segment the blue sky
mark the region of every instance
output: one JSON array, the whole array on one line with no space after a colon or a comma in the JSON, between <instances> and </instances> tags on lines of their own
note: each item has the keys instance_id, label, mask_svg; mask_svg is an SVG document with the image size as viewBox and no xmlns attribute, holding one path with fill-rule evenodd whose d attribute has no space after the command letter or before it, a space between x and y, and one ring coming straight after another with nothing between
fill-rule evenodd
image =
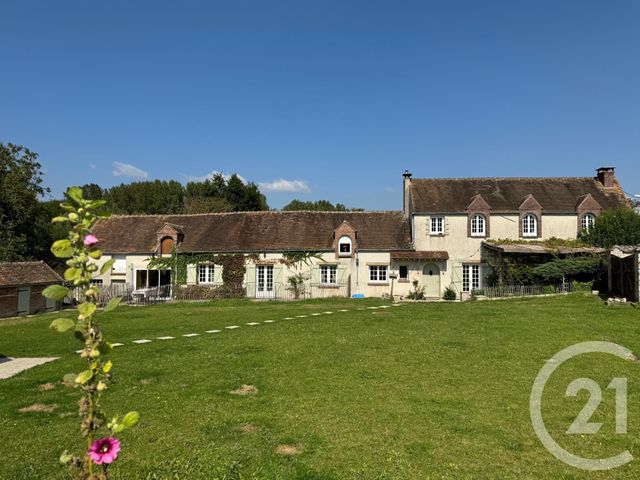
<instances>
[{"instance_id":1,"label":"blue sky","mask_svg":"<svg viewBox=\"0 0 640 480\"><path fill-rule=\"evenodd\" d=\"M57 196L70 184L93 182L107 186L144 177L185 181L214 171L233 172L262 185L272 207L281 207L292 198L329 200L367 209L400 209L402 172L408 168L417 177L498 176L588 176L600 165L614 165L626 191L640 193L640 1L366 1L344 0L242 1L52 1L6 0L1 5L0 141L22 144L38 152L46 173L45 182Z\"/></svg>"}]
</instances>

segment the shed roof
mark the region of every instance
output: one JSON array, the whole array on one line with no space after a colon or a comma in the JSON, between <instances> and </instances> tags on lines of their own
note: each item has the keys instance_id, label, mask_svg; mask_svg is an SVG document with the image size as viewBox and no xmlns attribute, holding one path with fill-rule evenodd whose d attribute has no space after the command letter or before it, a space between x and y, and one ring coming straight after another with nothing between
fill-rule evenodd
<instances>
[{"instance_id":1,"label":"shed roof","mask_svg":"<svg viewBox=\"0 0 640 480\"><path fill-rule=\"evenodd\" d=\"M0 263L0 287L15 286L21 286L47 284L61 283L63 280L52 268L42 261L34 261L32 262L10 262Z\"/></svg>"}]
</instances>

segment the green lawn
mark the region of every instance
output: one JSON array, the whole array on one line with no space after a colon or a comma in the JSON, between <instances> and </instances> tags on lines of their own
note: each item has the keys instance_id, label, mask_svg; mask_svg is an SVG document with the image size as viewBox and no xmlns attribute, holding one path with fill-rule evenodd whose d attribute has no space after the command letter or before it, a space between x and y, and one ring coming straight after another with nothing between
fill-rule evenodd
<instances>
[{"instance_id":1,"label":"green lawn","mask_svg":"<svg viewBox=\"0 0 640 480\"><path fill-rule=\"evenodd\" d=\"M586 473L564 465L548 453L534 435L529 418L529 395L533 381L545 361L563 348L580 341L608 340L640 352L640 311L629 306L607 307L594 297L572 296L491 302L410 304L386 309L359 309L386 303L375 300L334 300L291 303L232 301L121 308L102 317L107 339L127 344L113 351L116 380L104 402L108 414L138 409L143 415L138 427L121 435L123 449L111 472L115 479L494 479L583 479L639 479L640 459L610 472ZM58 334L46 328L53 315L0 322L0 354L12 356L63 356L58 360L0 382L0 479L66 478L56 461L61 450L79 444L75 402L79 392L58 385L53 390L41 391L39 385L57 381L66 373L81 370L81 361L72 351L81 347L70 335ZM563 446L582 456L605 457L627 449L640 457L640 364L596 354L579 357L560 367L546 387L543 406L548 429ZM603 389L603 403L592 418L606 423L598 435L578 437L563 434L589 398L584 390L575 398L563 396L568 382L579 377L593 377ZM604 388L614 376L629 378L629 434L614 434L614 393ZM53 413L21 413L17 410L35 403L58 405ZM259 393L242 397L229 393L243 384L256 385ZM133 346L132 339L173 336L177 339ZM326 311L334 314L287 320L283 317ZM277 451L282 444L296 447L299 453L287 456ZM245 323L266 320L277 322L248 327ZM204 330L223 328L220 334L204 334ZM236 324L242 328L230 331L221 327ZM192 331L202 335L190 338L181 335Z\"/></svg>"}]
</instances>

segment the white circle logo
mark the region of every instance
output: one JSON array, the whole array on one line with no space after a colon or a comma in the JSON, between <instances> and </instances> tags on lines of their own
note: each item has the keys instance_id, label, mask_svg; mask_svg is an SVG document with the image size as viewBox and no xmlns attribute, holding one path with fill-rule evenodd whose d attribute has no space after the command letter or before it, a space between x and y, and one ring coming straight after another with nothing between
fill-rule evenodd
<instances>
[{"instance_id":1,"label":"white circle logo","mask_svg":"<svg viewBox=\"0 0 640 480\"><path fill-rule=\"evenodd\" d=\"M576 344L566 348L559 352L546 362L535 379L530 396L530 415L533 427L538 437L547 450L564 463L580 469L593 471L613 469L630 462L633 458L632 454L627 450L609 458L601 459L584 458L574 454L561 447L552 437L547 430L542 415L542 395L547 382L556 369L566 361L583 354L590 353L604 353L613 355L626 360L634 357L632 352L628 349L615 343L599 341L593 341ZM602 397L602 391L596 382L587 378L579 378L570 383L566 391L566 396L575 396L579 390L585 389L591 392L591 398L566 432L572 434L594 434L601 428L601 423L589 422L592 413L597 409ZM616 390L616 433L622 434L627 432L627 411L626 406L627 378L614 378L607 388Z\"/></svg>"}]
</instances>

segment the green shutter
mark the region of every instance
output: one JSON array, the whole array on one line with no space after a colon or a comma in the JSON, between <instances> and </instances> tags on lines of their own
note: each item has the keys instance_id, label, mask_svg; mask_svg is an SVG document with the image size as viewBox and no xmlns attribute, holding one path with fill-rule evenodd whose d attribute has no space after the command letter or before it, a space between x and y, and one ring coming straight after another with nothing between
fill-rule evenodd
<instances>
[{"instance_id":1,"label":"green shutter","mask_svg":"<svg viewBox=\"0 0 640 480\"><path fill-rule=\"evenodd\" d=\"M197 265L193 264L187 264L186 268L187 272L186 279L187 285L193 285L197 283Z\"/></svg>"}]
</instances>

